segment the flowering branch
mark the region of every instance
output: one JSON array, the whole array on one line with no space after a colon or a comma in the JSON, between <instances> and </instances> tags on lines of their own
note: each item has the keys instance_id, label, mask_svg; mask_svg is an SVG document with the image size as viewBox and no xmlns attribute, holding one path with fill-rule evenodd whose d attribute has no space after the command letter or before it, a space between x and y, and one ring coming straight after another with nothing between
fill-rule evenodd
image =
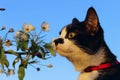
<instances>
[{"instance_id":1,"label":"flowering branch","mask_svg":"<svg viewBox=\"0 0 120 80\"><path fill-rule=\"evenodd\" d=\"M41 31L37 34L35 31L35 27L31 24L25 24L23 25L22 30L17 31L13 39L14 40L8 39L8 35L9 33L13 33L14 31L13 27L12 29L11 27L4 36L0 36L0 67L1 65L0 69L0 73L5 73L8 77L10 74L14 74L14 69L13 69L9 69L9 61L6 56L8 55L6 54L10 54L16 56L16 57L13 62L12 64L13 68L15 68L16 63L20 62L18 69L18 76L19 80L23 80L25 75L25 70L28 66L29 65L33 66L34 69L35 67L34 68L33 64L38 63L40 62L36 60L36 58L45 60L51 57L51 56L55 56L55 52L52 47L51 44L52 43L47 43L42 40L43 36L41 36L41 35L43 31L48 32L49 30L49 24L45 22L43 22L41 26ZM16 48L12 49L6 50L5 46L9 47L13 46ZM40 66L45 66L51 68L52 66L51 64L47 65L40 64L42 65ZM1 31L6 30L6 28L7 27L3 26L2 27L0 30ZM38 72L40 69L40 68L36 68Z\"/></svg>"}]
</instances>

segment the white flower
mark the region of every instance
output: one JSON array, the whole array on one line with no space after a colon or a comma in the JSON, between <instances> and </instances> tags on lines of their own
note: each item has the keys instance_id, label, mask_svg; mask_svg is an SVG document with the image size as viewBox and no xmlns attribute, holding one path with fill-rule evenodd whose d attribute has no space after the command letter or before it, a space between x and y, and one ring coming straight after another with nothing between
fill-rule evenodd
<instances>
[{"instance_id":1,"label":"white flower","mask_svg":"<svg viewBox=\"0 0 120 80\"><path fill-rule=\"evenodd\" d=\"M23 29L25 32L30 32L31 30L35 30L35 27L31 24L24 24Z\"/></svg>"},{"instance_id":2,"label":"white flower","mask_svg":"<svg viewBox=\"0 0 120 80\"><path fill-rule=\"evenodd\" d=\"M0 74L4 73L4 70L2 69L0 69Z\"/></svg>"},{"instance_id":3,"label":"white flower","mask_svg":"<svg viewBox=\"0 0 120 80\"><path fill-rule=\"evenodd\" d=\"M21 34L20 30L19 32L18 30L14 36L15 38L19 38Z\"/></svg>"},{"instance_id":4,"label":"white flower","mask_svg":"<svg viewBox=\"0 0 120 80\"><path fill-rule=\"evenodd\" d=\"M14 32L14 29L12 28L10 28L8 32Z\"/></svg>"},{"instance_id":5,"label":"white flower","mask_svg":"<svg viewBox=\"0 0 120 80\"><path fill-rule=\"evenodd\" d=\"M1 30L5 30L7 28L4 26L2 26Z\"/></svg>"},{"instance_id":6,"label":"white flower","mask_svg":"<svg viewBox=\"0 0 120 80\"><path fill-rule=\"evenodd\" d=\"M30 31L31 30L35 30L35 27L33 25L29 24Z\"/></svg>"},{"instance_id":7,"label":"white flower","mask_svg":"<svg viewBox=\"0 0 120 80\"><path fill-rule=\"evenodd\" d=\"M19 31L17 32L16 33L14 36L17 40L18 39L28 40L29 36L29 34L25 32Z\"/></svg>"},{"instance_id":8,"label":"white flower","mask_svg":"<svg viewBox=\"0 0 120 80\"><path fill-rule=\"evenodd\" d=\"M15 74L14 70L13 69L9 69L8 72L13 75Z\"/></svg>"},{"instance_id":9,"label":"white flower","mask_svg":"<svg viewBox=\"0 0 120 80\"><path fill-rule=\"evenodd\" d=\"M8 47L12 45L12 43L9 39L7 40L6 40L5 44L6 42L6 46L8 46Z\"/></svg>"},{"instance_id":10,"label":"white flower","mask_svg":"<svg viewBox=\"0 0 120 80\"><path fill-rule=\"evenodd\" d=\"M48 30L49 32L49 24L47 22L43 22L41 26L42 30L47 32Z\"/></svg>"},{"instance_id":11,"label":"white flower","mask_svg":"<svg viewBox=\"0 0 120 80\"><path fill-rule=\"evenodd\" d=\"M8 76L16 74L15 73L13 69L9 69L7 73L5 74Z\"/></svg>"},{"instance_id":12,"label":"white flower","mask_svg":"<svg viewBox=\"0 0 120 80\"><path fill-rule=\"evenodd\" d=\"M54 65L50 64L46 66L49 68L52 68L53 66Z\"/></svg>"}]
</instances>

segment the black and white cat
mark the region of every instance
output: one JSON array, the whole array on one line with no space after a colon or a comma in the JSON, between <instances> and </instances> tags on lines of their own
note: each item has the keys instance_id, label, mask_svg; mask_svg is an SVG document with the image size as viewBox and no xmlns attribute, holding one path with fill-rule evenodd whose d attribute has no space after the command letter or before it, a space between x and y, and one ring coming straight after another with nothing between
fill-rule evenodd
<instances>
[{"instance_id":1,"label":"black and white cat","mask_svg":"<svg viewBox=\"0 0 120 80\"><path fill-rule=\"evenodd\" d=\"M81 72L79 78L78 76L78 80L120 80L120 65L116 58L116 57L110 50L106 44L104 38L104 33L102 28L99 22L99 20L96 12L94 8L92 7L90 7L87 12L86 19L83 21L81 23L78 19L74 18L73 17L72 23L67 25L68 26L63 27L63 28L60 32L60 36L52 42L56 51L62 56L67 58L68 60L72 62L75 67L76 70Z\"/></svg>"}]
</instances>

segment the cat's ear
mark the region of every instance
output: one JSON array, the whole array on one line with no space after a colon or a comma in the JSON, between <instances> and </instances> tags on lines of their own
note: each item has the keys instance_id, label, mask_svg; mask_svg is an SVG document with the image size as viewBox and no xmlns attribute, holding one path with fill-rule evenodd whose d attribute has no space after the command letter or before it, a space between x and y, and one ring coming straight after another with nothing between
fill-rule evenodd
<instances>
[{"instance_id":1,"label":"cat's ear","mask_svg":"<svg viewBox=\"0 0 120 80\"><path fill-rule=\"evenodd\" d=\"M98 26L99 22L97 14L94 8L92 7L90 7L87 12L86 19L85 18L85 23L87 31L91 33L92 35L96 33L98 30Z\"/></svg>"},{"instance_id":2,"label":"cat's ear","mask_svg":"<svg viewBox=\"0 0 120 80\"><path fill-rule=\"evenodd\" d=\"M72 23L73 24L78 24L79 22L80 21L76 18L73 18Z\"/></svg>"}]
</instances>

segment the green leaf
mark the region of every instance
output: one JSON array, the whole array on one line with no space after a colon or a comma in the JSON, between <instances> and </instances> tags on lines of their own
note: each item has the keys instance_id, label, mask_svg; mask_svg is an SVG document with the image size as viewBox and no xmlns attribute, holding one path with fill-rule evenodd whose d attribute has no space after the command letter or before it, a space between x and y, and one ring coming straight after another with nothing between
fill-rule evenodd
<instances>
[{"instance_id":1,"label":"green leaf","mask_svg":"<svg viewBox=\"0 0 120 80\"><path fill-rule=\"evenodd\" d=\"M24 41L23 41L21 50L24 51L28 48L28 40Z\"/></svg>"},{"instance_id":2,"label":"green leaf","mask_svg":"<svg viewBox=\"0 0 120 80\"><path fill-rule=\"evenodd\" d=\"M24 66L20 65L18 71L18 76L19 80L23 80L25 75L25 70Z\"/></svg>"},{"instance_id":3,"label":"green leaf","mask_svg":"<svg viewBox=\"0 0 120 80\"><path fill-rule=\"evenodd\" d=\"M19 40L17 44L17 50L22 49L20 50L25 51L28 47L28 40Z\"/></svg>"},{"instance_id":4,"label":"green leaf","mask_svg":"<svg viewBox=\"0 0 120 80\"><path fill-rule=\"evenodd\" d=\"M4 49L1 49L0 52L0 62L2 66L3 70L4 69L4 65L8 68L9 67L9 63L4 54Z\"/></svg>"},{"instance_id":5,"label":"green leaf","mask_svg":"<svg viewBox=\"0 0 120 80\"><path fill-rule=\"evenodd\" d=\"M6 67L8 68L9 67L9 63L7 59L5 58L3 62Z\"/></svg>"},{"instance_id":6,"label":"green leaf","mask_svg":"<svg viewBox=\"0 0 120 80\"><path fill-rule=\"evenodd\" d=\"M56 53L51 44L52 43L47 43L43 46L54 56L56 56Z\"/></svg>"},{"instance_id":7,"label":"green leaf","mask_svg":"<svg viewBox=\"0 0 120 80\"><path fill-rule=\"evenodd\" d=\"M22 59L21 64L22 65L26 68L27 68L28 63L29 59Z\"/></svg>"},{"instance_id":8,"label":"green leaf","mask_svg":"<svg viewBox=\"0 0 120 80\"><path fill-rule=\"evenodd\" d=\"M0 49L0 59L6 58L5 57L4 52L4 49Z\"/></svg>"},{"instance_id":9,"label":"green leaf","mask_svg":"<svg viewBox=\"0 0 120 80\"><path fill-rule=\"evenodd\" d=\"M15 58L15 59L12 64L12 65L15 69L15 65L18 61L19 63L19 57Z\"/></svg>"},{"instance_id":10,"label":"green leaf","mask_svg":"<svg viewBox=\"0 0 120 80\"><path fill-rule=\"evenodd\" d=\"M34 58L36 54L39 50L39 46L32 38L31 42L32 46L31 44L30 50L32 54L32 58Z\"/></svg>"},{"instance_id":11,"label":"green leaf","mask_svg":"<svg viewBox=\"0 0 120 80\"><path fill-rule=\"evenodd\" d=\"M31 50L34 54L35 53L39 51L39 45L33 40L31 40L32 46L31 45Z\"/></svg>"},{"instance_id":12,"label":"green leaf","mask_svg":"<svg viewBox=\"0 0 120 80\"><path fill-rule=\"evenodd\" d=\"M46 54L44 48L43 47L39 47L41 51L42 58L44 59Z\"/></svg>"},{"instance_id":13,"label":"green leaf","mask_svg":"<svg viewBox=\"0 0 120 80\"><path fill-rule=\"evenodd\" d=\"M9 50L6 52L10 53L14 55L19 55L15 52L13 51L15 50Z\"/></svg>"},{"instance_id":14,"label":"green leaf","mask_svg":"<svg viewBox=\"0 0 120 80\"><path fill-rule=\"evenodd\" d=\"M40 62L36 60L34 60L27 63L32 64L34 64Z\"/></svg>"}]
</instances>

